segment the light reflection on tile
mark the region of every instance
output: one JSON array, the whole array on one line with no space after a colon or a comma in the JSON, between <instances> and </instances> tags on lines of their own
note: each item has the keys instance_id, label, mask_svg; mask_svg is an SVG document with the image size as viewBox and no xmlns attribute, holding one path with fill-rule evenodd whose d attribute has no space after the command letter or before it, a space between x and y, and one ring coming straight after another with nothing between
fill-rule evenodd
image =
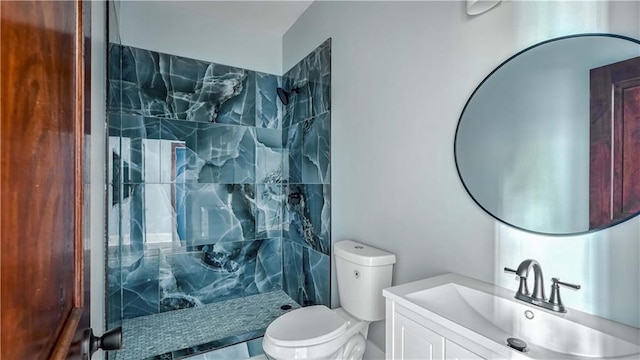
<instances>
[{"instance_id":1,"label":"light reflection on tile","mask_svg":"<svg viewBox=\"0 0 640 360\"><path fill-rule=\"evenodd\" d=\"M256 227L257 237L261 238L266 237L278 237L282 236L282 223L284 219L284 209L285 197L283 191L283 186L279 184L256 185Z\"/></svg>"},{"instance_id":2,"label":"light reflection on tile","mask_svg":"<svg viewBox=\"0 0 640 360\"><path fill-rule=\"evenodd\" d=\"M192 247L190 252L174 252L163 255L160 264L161 311L168 311L197 306L245 296L255 294L268 292L281 289L282 285L281 239L276 238L260 240L228 242Z\"/></svg>"},{"instance_id":3,"label":"light reflection on tile","mask_svg":"<svg viewBox=\"0 0 640 360\"><path fill-rule=\"evenodd\" d=\"M178 215L184 214L186 218L185 239L188 246L214 243L218 242L247 240L255 238L255 185L243 184L186 184L186 190L184 204L185 208L184 212L180 209Z\"/></svg>"}]
</instances>

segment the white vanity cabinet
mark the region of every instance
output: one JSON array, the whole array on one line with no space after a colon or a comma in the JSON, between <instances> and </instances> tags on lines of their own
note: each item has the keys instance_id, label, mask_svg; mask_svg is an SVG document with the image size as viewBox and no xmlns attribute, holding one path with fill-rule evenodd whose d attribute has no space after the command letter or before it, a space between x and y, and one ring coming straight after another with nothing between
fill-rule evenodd
<instances>
[{"instance_id":1,"label":"white vanity cabinet","mask_svg":"<svg viewBox=\"0 0 640 360\"><path fill-rule=\"evenodd\" d=\"M445 341L445 360L461 360L474 359L472 360L481 359L485 359L465 348L447 339Z\"/></svg>"},{"instance_id":2,"label":"white vanity cabinet","mask_svg":"<svg viewBox=\"0 0 640 360\"><path fill-rule=\"evenodd\" d=\"M476 360L493 358L493 356L486 358L481 356L438 333L438 325L403 307L387 299L386 352L386 359L403 360Z\"/></svg>"},{"instance_id":3,"label":"white vanity cabinet","mask_svg":"<svg viewBox=\"0 0 640 360\"><path fill-rule=\"evenodd\" d=\"M401 360L410 359L439 360L444 359L445 339L440 335L436 333L400 314L396 314L393 320L391 356L386 358Z\"/></svg>"},{"instance_id":4,"label":"white vanity cabinet","mask_svg":"<svg viewBox=\"0 0 640 360\"><path fill-rule=\"evenodd\" d=\"M601 359L640 360L640 329L632 327L571 309L560 315L514 299L513 291L457 274L449 273L387 288L382 292L386 302L386 359L446 359L529 360L534 359L545 360L597 358ZM519 338L528 343L527 350L522 352L510 347L506 341L511 337Z\"/></svg>"}]
</instances>

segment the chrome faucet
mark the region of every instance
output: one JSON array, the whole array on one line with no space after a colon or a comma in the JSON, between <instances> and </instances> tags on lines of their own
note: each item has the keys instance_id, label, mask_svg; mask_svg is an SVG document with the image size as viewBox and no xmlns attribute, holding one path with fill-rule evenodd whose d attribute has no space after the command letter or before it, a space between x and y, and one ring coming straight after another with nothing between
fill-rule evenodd
<instances>
[{"instance_id":1,"label":"chrome faucet","mask_svg":"<svg viewBox=\"0 0 640 360\"><path fill-rule=\"evenodd\" d=\"M562 302L560 297L559 286L561 285L575 289L580 289L580 285L576 285L559 281L559 278L552 278L553 283L551 287L551 297L547 301L544 290L544 279L542 269L540 263L533 259L528 259L521 262L516 270L505 267L504 272L515 274L520 281L518 289L514 297L519 300L542 307L546 309L558 312L566 312L566 309ZM532 294L529 291L527 281L531 267L534 272L534 285Z\"/></svg>"}]
</instances>

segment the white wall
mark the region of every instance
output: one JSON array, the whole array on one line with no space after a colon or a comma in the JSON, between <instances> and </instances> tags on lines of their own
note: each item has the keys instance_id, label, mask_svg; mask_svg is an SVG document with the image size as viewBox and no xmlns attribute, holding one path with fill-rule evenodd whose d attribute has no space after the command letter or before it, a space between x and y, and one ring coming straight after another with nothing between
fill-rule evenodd
<instances>
[{"instance_id":1,"label":"white wall","mask_svg":"<svg viewBox=\"0 0 640 360\"><path fill-rule=\"evenodd\" d=\"M583 284L579 292L564 291L563 296L566 305L638 326L640 322L640 224L637 220L592 235L571 237L544 237L517 231L497 223L471 200L458 179L453 156L454 135L459 115L468 97L483 78L496 66L516 52L545 39L579 32L611 32L638 38L638 2L605 3L593 2L504 2L487 13L472 18L466 15L463 2L342 2L316 1L283 37L283 70L287 70L328 37L332 40L332 240L353 239L394 252L397 256L394 285L447 272L456 272L516 290L517 284L500 270L505 266L513 267L526 258L533 257L542 263L548 283L551 276ZM369 339L384 349L384 325L380 322L372 326ZM337 305L335 287L333 305Z\"/></svg>"},{"instance_id":2,"label":"white wall","mask_svg":"<svg viewBox=\"0 0 640 360\"><path fill-rule=\"evenodd\" d=\"M267 8L264 13L256 13L260 8L260 3L246 4L242 2L206 1L120 1L120 27L122 44L165 53L279 75L282 67L282 31L278 28L261 28L262 17L268 17ZM250 22L240 21L238 17L252 19ZM251 27L252 22L257 24ZM247 9L253 10L247 13Z\"/></svg>"}]
</instances>

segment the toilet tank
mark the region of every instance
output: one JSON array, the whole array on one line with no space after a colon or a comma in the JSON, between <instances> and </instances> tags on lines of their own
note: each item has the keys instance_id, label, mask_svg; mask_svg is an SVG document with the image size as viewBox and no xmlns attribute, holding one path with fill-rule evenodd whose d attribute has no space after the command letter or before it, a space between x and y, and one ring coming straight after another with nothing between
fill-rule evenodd
<instances>
[{"instance_id":1,"label":"toilet tank","mask_svg":"<svg viewBox=\"0 0 640 360\"><path fill-rule=\"evenodd\" d=\"M334 244L334 253L340 303L342 308L359 319L370 321L377 321L385 318L385 302L382 293L383 289L391 286L393 265L396 261L395 255L379 249L350 240L344 240Z\"/></svg>"}]
</instances>

